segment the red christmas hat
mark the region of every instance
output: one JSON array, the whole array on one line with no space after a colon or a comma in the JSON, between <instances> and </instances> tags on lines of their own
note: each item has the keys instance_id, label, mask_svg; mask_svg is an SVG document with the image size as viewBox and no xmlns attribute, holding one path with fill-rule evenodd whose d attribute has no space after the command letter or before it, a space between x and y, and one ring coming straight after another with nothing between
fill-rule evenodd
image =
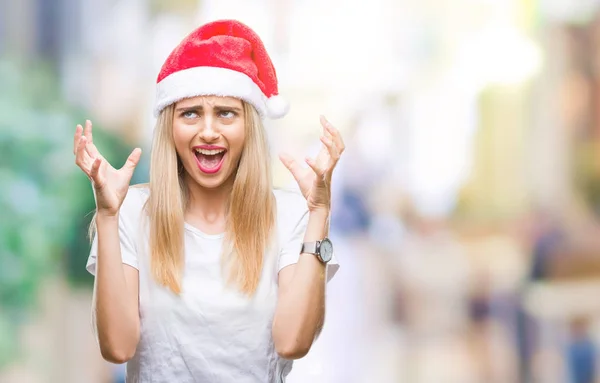
<instances>
[{"instance_id":1,"label":"red christmas hat","mask_svg":"<svg viewBox=\"0 0 600 383\"><path fill-rule=\"evenodd\" d=\"M262 41L254 31L239 21L231 20L220 20L203 25L192 32L173 50L163 65L157 79L157 92L154 112L156 117L163 108L184 98L206 95L227 96L239 98L253 105L262 117L277 118L283 117L289 110L288 104L278 93L278 83L275 69Z\"/></svg>"}]
</instances>

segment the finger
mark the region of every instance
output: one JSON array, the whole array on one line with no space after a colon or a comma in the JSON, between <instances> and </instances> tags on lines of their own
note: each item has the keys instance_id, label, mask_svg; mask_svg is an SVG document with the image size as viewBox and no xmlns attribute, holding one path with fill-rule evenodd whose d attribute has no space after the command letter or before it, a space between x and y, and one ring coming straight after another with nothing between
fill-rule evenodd
<instances>
[{"instance_id":1,"label":"finger","mask_svg":"<svg viewBox=\"0 0 600 383\"><path fill-rule=\"evenodd\" d=\"M318 179L324 180L325 178L326 172L326 168L323 167L318 165L314 160L308 157L304 160L308 165L314 172L317 175Z\"/></svg>"},{"instance_id":2,"label":"finger","mask_svg":"<svg viewBox=\"0 0 600 383\"><path fill-rule=\"evenodd\" d=\"M340 156L340 155L339 151L332 140L331 139L321 135L320 139L327 149L330 157L331 157L336 163Z\"/></svg>"},{"instance_id":3,"label":"finger","mask_svg":"<svg viewBox=\"0 0 600 383\"><path fill-rule=\"evenodd\" d=\"M99 170L101 166L102 162L102 158L95 158L90 171L90 176L95 183L99 185Z\"/></svg>"},{"instance_id":4,"label":"finger","mask_svg":"<svg viewBox=\"0 0 600 383\"><path fill-rule=\"evenodd\" d=\"M323 129L323 135L324 135L329 138L332 138L331 132L327 129L327 125L329 124L325 117L322 115L320 115L320 122Z\"/></svg>"},{"instance_id":5,"label":"finger","mask_svg":"<svg viewBox=\"0 0 600 383\"><path fill-rule=\"evenodd\" d=\"M330 162L331 160L331 156L328 149L325 145L321 145L321 149L313 161L318 164L326 164Z\"/></svg>"},{"instance_id":6,"label":"finger","mask_svg":"<svg viewBox=\"0 0 600 383\"><path fill-rule=\"evenodd\" d=\"M126 169L132 172L130 173L132 173L139 162L141 155L141 149L139 148L135 148L132 152L127 159L125 164L123 165L122 169Z\"/></svg>"},{"instance_id":7,"label":"finger","mask_svg":"<svg viewBox=\"0 0 600 383\"><path fill-rule=\"evenodd\" d=\"M82 135L83 130L82 126L78 124L76 127L76 129L74 137L73 150L73 154L76 154L79 142Z\"/></svg>"},{"instance_id":8,"label":"finger","mask_svg":"<svg viewBox=\"0 0 600 383\"><path fill-rule=\"evenodd\" d=\"M97 180L95 180L96 187L99 188L103 187L103 183L105 182L104 178L106 178L104 176L106 173L107 166L109 166L108 162L104 159L102 159L100 163L99 171L98 172L98 176Z\"/></svg>"},{"instance_id":9,"label":"finger","mask_svg":"<svg viewBox=\"0 0 600 383\"><path fill-rule=\"evenodd\" d=\"M86 120L85 125L84 134L88 142L91 143L93 142L92 129L92 123L90 120Z\"/></svg>"},{"instance_id":10,"label":"finger","mask_svg":"<svg viewBox=\"0 0 600 383\"><path fill-rule=\"evenodd\" d=\"M99 152L94 143L88 142L86 146L86 151L91 158L99 158L103 159L103 157Z\"/></svg>"},{"instance_id":11,"label":"finger","mask_svg":"<svg viewBox=\"0 0 600 383\"><path fill-rule=\"evenodd\" d=\"M320 121L324 129L329 133L337 148L340 154L344 151L345 145L342 137L338 129L333 126L322 114L320 117Z\"/></svg>"},{"instance_id":12,"label":"finger","mask_svg":"<svg viewBox=\"0 0 600 383\"><path fill-rule=\"evenodd\" d=\"M76 154L76 158L75 162L89 177L90 165L90 158L85 149L87 141L85 136L82 136L79 141L77 148Z\"/></svg>"},{"instance_id":13,"label":"finger","mask_svg":"<svg viewBox=\"0 0 600 383\"><path fill-rule=\"evenodd\" d=\"M280 153L279 156L280 160L284 165L286 168L290 169L295 161L290 155L284 153Z\"/></svg>"},{"instance_id":14,"label":"finger","mask_svg":"<svg viewBox=\"0 0 600 383\"><path fill-rule=\"evenodd\" d=\"M329 134L334 142L340 153L340 154L344 151L345 147L342 137L338 129L333 126L324 116L321 116L321 122L324 128Z\"/></svg>"},{"instance_id":15,"label":"finger","mask_svg":"<svg viewBox=\"0 0 600 383\"><path fill-rule=\"evenodd\" d=\"M290 155L283 153L279 153L279 157L281 161L288 170L289 170L296 181L299 182L301 178L303 169L301 165L291 156Z\"/></svg>"}]
</instances>

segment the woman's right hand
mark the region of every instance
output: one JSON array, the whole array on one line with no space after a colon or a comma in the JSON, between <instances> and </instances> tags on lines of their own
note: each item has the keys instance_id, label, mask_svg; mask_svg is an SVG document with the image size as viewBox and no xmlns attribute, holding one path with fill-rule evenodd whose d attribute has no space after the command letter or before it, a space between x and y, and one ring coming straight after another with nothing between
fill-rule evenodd
<instances>
[{"instance_id":1,"label":"woman's right hand","mask_svg":"<svg viewBox=\"0 0 600 383\"><path fill-rule=\"evenodd\" d=\"M92 123L88 119L85 124L85 130L81 125L77 125L74 140L74 146L75 162L90 179L93 187L96 202L97 214L113 216L117 215L127 193L134 170L138 163L141 155L141 149L137 148L130 154L126 162L122 168L116 169L110 165L106 159L100 154L93 142L92 129Z\"/></svg>"}]
</instances>

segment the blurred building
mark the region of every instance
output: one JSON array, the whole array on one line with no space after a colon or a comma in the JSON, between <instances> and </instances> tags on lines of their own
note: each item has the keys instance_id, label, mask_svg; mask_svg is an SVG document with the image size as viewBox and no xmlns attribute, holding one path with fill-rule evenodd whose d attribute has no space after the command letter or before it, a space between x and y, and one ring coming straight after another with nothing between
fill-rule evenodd
<instances>
[{"instance_id":1,"label":"blurred building","mask_svg":"<svg viewBox=\"0 0 600 383\"><path fill-rule=\"evenodd\" d=\"M275 154L282 149L299 157L318 149L319 114L324 114L343 131L348 148L335 176L335 206L341 210L336 228L343 267L330 289L328 325L312 353L297 365L291 380L321 382L390 382L402 378L413 383L439 382L444 371L449 382L525 382L533 376L544 382L579 383L595 370L589 361L598 339L597 276L600 269L597 216L600 203L600 122L598 47L600 35L599 1L546 0L454 0L450 2L405 0L330 0L24 0L0 3L0 53L28 62L47 62L59 79L65 99L128 142L149 145L154 122L151 112L156 74L171 49L198 24L220 18L238 18L261 34L278 70L282 93L293 105L288 118L267 123ZM43 290L39 315L23 328L26 359L0 374L0 382L95 382L110 380L108 366L100 360L89 326L90 291L73 291L58 274ZM274 155L276 185L294 185L293 180ZM59 356L54 345L65 344Z\"/></svg>"}]
</instances>

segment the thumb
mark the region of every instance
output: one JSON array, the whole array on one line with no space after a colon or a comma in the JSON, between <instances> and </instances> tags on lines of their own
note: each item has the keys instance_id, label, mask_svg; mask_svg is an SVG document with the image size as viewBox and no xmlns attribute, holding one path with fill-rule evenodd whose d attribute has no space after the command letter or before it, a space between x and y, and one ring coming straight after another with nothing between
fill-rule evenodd
<instances>
[{"instance_id":1,"label":"thumb","mask_svg":"<svg viewBox=\"0 0 600 383\"><path fill-rule=\"evenodd\" d=\"M135 148L132 152L127 159L125 164L123 165L122 169L126 169L132 173L139 162L141 155L142 152L140 148Z\"/></svg>"},{"instance_id":2,"label":"thumb","mask_svg":"<svg viewBox=\"0 0 600 383\"><path fill-rule=\"evenodd\" d=\"M297 161L292 157L289 155L285 153L281 153L280 152L279 157L284 166L292 173L293 177L297 180L299 180L301 172L301 168Z\"/></svg>"}]
</instances>

